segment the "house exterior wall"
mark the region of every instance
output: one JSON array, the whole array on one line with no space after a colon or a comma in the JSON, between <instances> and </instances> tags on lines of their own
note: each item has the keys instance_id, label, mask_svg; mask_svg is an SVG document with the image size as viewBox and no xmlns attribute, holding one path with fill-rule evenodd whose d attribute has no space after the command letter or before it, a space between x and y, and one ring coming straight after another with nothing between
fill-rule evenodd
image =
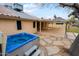
<instances>
[{"instance_id":1,"label":"house exterior wall","mask_svg":"<svg viewBox=\"0 0 79 59\"><path fill-rule=\"evenodd\" d=\"M13 34L17 33L22 32L35 33L36 32L36 28L33 28L33 21L24 21L22 20L21 22L22 26L22 30L17 30L17 27L16 20L8 20L0 19L0 31L4 33L5 34Z\"/></svg>"},{"instance_id":2,"label":"house exterior wall","mask_svg":"<svg viewBox=\"0 0 79 59\"><path fill-rule=\"evenodd\" d=\"M37 31L37 29L35 28L33 28L33 21L27 21L23 20L21 21L22 29L23 30L17 30L17 27L16 20L6 19L0 19L0 32L4 33L3 34L2 43L2 47L4 48L2 48L3 52L4 54L5 50L4 51L3 49L5 49L6 41L7 35L10 34L8 35L12 34L15 34L21 32L36 33Z\"/></svg>"}]
</instances>

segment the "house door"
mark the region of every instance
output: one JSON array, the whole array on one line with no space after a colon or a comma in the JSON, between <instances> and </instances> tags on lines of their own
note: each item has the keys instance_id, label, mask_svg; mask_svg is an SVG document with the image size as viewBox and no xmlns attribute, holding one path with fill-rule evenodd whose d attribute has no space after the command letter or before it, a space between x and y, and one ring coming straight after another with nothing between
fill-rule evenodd
<instances>
[{"instance_id":1,"label":"house door","mask_svg":"<svg viewBox=\"0 0 79 59\"><path fill-rule=\"evenodd\" d=\"M40 22L38 20L37 25L37 31L40 31Z\"/></svg>"},{"instance_id":2,"label":"house door","mask_svg":"<svg viewBox=\"0 0 79 59\"><path fill-rule=\"evenodd\" d=\"M41 30L43 30L44 24L45 23L41 22Z\"/></svg>"}]
</instances>

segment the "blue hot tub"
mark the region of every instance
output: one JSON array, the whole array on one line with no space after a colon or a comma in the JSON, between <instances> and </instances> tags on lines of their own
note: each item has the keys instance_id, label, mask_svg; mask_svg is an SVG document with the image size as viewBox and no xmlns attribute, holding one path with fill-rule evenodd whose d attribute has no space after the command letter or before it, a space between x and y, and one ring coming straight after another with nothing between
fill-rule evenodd
<instances>
[{"instance_id":1,"label":"blue hot tub","mask_svg":"<svg viewBox=\"0 0 79 59\"><path fill-rule=\"evenodd\" d=\"M10 53L16 49L32 41L37 39L39 37L37 35L26 33L17 33L19 34L9 35L7 37L6 49L6 53Z\"/></svg>"}]
</instances>

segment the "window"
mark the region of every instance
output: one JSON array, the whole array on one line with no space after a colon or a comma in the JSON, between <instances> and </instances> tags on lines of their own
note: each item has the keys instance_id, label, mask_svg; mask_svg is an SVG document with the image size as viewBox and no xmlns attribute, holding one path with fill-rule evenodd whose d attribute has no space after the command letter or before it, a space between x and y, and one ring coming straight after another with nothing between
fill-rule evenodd
<instances>
[{"instance_id":1,"label":"window","mask_svg":"<svg viewBox=\"0 0 79 59\"><path fill-rule=\"evenodd\" d=\"M63 23L55 23L59 25L63 25Z\"/></svg>"},{"instance_id":2,"label":"window","mask_svg":"<svg viewBox=\"0 0 79 59\"><path fill-rule=\"evenodd\" d=\"M33 23L33 28L35 28L35 20Z\"/></svg>"},{"instance_id":3,"label":"window","mask_svg":"<svg viewBox=\"0 0 79 59\"><path fill-rule=\"evenodd\" d=\"M22 21L17 21L17 30L21 30L22 29L21 22Z\"/></svg>"}]
</instances>

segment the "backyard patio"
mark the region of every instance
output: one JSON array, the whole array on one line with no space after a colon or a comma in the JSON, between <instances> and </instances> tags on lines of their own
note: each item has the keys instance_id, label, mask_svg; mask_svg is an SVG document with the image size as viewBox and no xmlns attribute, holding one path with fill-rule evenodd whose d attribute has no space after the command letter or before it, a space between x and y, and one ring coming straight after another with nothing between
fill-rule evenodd
<instances>
[{"instance_id":1,"label":"backyard patio","mask_svg":"<svg viewBox=\"0 0 79 59\"><path fill-rule=\"evenodd\" d=\"M42 50L43 48L43 51L47 52L45 54L49 56L65 56L70 55L68 53L68 49L69 49L71 45L74 40L73 38L73 40L71 39L66 38L65 35L65 25L60 25L62 26L56 26L51 29L44 30L40 32L38 32L38 34L40 37L40 47L43 47Z\"/></svg>"}]
</instances>

